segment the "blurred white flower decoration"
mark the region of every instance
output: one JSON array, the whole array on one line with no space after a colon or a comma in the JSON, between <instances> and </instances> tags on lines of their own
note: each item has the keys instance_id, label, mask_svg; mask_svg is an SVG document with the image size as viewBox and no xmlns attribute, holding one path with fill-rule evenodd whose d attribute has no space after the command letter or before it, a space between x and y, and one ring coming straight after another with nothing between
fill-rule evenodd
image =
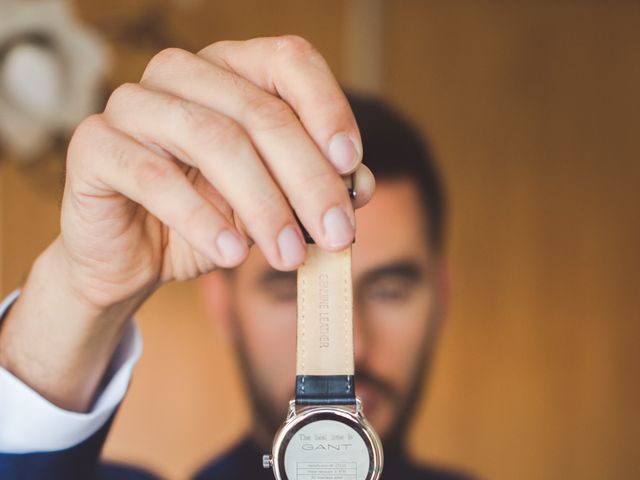
<instances>
[{"instance_id":1,"label":"blurred white flower decoration","mask_svg":"<svg viewBox=\"0 0 640 480\"><path fill-rule=\"evenodd\" d=\"M69 134L82 119L95 111L100 99L100 86L110 62L106 45L96 34L78 23L66 2L62 0L0 0L0 145L11 153L12 157L24 162L34 159L48 148L54 135Z\"/></svg>"}]
</instances>

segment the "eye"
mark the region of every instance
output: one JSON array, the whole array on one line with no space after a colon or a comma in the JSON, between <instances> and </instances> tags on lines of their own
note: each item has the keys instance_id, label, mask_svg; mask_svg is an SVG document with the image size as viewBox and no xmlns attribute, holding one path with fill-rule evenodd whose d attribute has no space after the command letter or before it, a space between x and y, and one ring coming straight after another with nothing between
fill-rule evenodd
<instances>
[{"instance_id":1,"label":"eye","mask_svg":"<svg viewBox=\"0 0 640 480\"><path fill-rule=\"evenodd\" d=\"M383 301L393 301L404 300L410 295L413 284L410 280L402 278L386 278L377 280L376 282L368 287L366 291L366 297L372 300Z\"/></svg>"},{"instance_id":2,"label":"eye","mask_svg":"<svg viewBox=\"0 0 640 480\"><path fill-rule=\"evenodd\" d=\"M266 286L266 290L268 294L274 301L281 302L295 302L297 298L297 286L295 278L281 278L270 281Z\"/></svg>"}]
</instances>

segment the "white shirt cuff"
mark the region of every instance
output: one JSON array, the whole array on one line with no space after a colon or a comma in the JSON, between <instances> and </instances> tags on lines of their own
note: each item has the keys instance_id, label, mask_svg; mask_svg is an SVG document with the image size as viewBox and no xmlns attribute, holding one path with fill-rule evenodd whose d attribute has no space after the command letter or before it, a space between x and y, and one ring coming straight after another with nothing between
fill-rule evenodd
<instances>
[{"instance_id":1,"label":"white shirt cuff","mask_svg":"<svg viewBox=\"0 0 640 480\"><path fill-rule=\"evenodd\" d=\"M142 352L142 337L134 321L132 319L128 325L107 370L103 389L98 393L92 411L85 413L67 411L58 407L47 400L6 370L0 367L0 452L12 454L61 450L77 445L95 433L106 423L125 396L132 374L133 369ZM19 288L8 296L0 305L0 321L20 293Z\"/></svg>"}]
</instances>

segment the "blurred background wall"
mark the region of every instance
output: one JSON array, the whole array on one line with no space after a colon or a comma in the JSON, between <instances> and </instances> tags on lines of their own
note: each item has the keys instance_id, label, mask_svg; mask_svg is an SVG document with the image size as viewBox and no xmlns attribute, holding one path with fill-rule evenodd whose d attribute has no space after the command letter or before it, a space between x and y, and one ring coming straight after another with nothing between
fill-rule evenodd
<instances>
[{"instance_id":1,"label":"blurred background wall","mask_svg":"<svg viewBox=\"0 0 640 480\"><path fill-rule=\"evenodd\" d=\"M640 246L640 4L635 1L533 1L308 0L161 1L79 0L74 5L81 20L105 37L112 51L112 65L105 87L105 95L121 82L136 81L153 53L165 46L179 46L194 51L217 40L289 33L304 35L318 47L344 84L379 93L400 107L430 135L450 190L452 213L449 250L454 279L454 308L439 351L429 389L412 432L412 450L420 458L459 465L488 479L567 479L640 478L640 296L639 292ZM203 316L195 283L165 286L142 309L138 316L145 340L145 352L106 448L107 457L144 464L171 478L185 478L201 462L230 445L247 426L248 415L232 354ZM36 254L57 235L64 142L34 163L20 167L8 153L0 156L0 288L4 296L22 282Z\"/></svg>"}]
</instances>

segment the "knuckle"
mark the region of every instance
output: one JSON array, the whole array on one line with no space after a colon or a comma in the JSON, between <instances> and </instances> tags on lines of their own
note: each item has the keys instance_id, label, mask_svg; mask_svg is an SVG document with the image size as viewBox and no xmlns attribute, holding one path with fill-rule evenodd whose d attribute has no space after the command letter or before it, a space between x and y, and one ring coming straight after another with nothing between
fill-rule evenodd
<instances>
[{"instance_id":1,"label":"knuckle","mask_svg":"<svg viewBox=\"0 0 640 480\"><path fill-rule=\"evenodd\" d=\"M276 190L260 196L252 204L251 210L247 212L244 218L246 224L252 226L254 233L261 237L265 238L276 235L280 228L285 224L290 221L291 211L280 192Z\"/></svg>"},{"instance_id":2,"label":"knuckle","mask_svg":"<svg viewBox=\"0 0 640 480\"><path fill-rule=\"evenodd\" d=\"M110 96L104 111L110 111L119 106L123 105L127 105L131 99L131 97L139 93L141 88L139 84L131 82L127 82L120 85L114 90Z\"/></svg>"},{"instance_id":3,"label":"knuckle","mask_svg":"<svg viewBox=\"0 0 640 480\"><path fill-rule=\"evenodd\" d=\"M151 160L142 160L136 159L124 148L113 145L113 156L119 167L118 171L130 170L132 178L140 189L158 188L161 185L166 185L172 174L171 164L168 162L163 162Z\"/></svg>"},{"instance_id":4,"label":"knuckle","mask_svg":"<svg viewBox=\"0 0 640 480\"><path fill-rule=\"evenodd\" d=\"M222 51L231 43L231 41L221 40L223 41L218 41L208 45L203 48L197 52L197 55L202 56L218 55Z\"/></svg>"},{"instance_id":5,"label":"knuckle","mask_svg":"<svg viewBox=\"0 0 640 480\"><path fill-rule=\"evenodd\" d=\"M285 102L269 95L265 95L258 97L247 104L246 111L246 115L248 119L248 123L262 130L271 130L280 128L291 124L296 121L296 117L289 105Z\"/></svg>"},{"instance_id":6,"label":"knuckle","mask_svg":"<svg viewBox=\"0 0 640 480\"><path fill-rule=\"evenodd\" d=\"M338 121L348 124L355 123L355 119L349 103L341 89L334 92L328 92L318 98L319 103L323 106L322 111L318 113L324 117L328 121Z\"/></svg>"},{"instance_id":7,"label":"knuckle","mask_svg":"<svg viewBox=\"0 0 640 480\"><path fill-rule=\"evenodd\" d=\"M336 183L335 181L337 174L333 171L325 170L310 172L299 179L297 187L300 197L308 202L310 198L312 202L331 203L340 196L335 187ZM339 181L339 185L343 185L342 181ZM343 193L346 197L346 188Z\"/></svg>"},{"instance_id":8,"label":"knuckle","mask_svg":"<svg viewBox=\"0 0 640 480\"><path fill-rule=\"evenodd\" d=\"M155 54L148 63L143 73L142 78L145 79L170 65L174 68L177 65L183 64L189 60L193 54L183 49L175 47L171 47L161 50Z\"/></svg>"},{"instance_id":9,"label":"knuckle","mask_svg":"<svg viewBox=\"0 0 640 480\"><path fill-rule=\"evenodd\" d=\"M203 219L202 210L192 209L181 211L181 222L183 227L185 231L197 231L201 229L203 223Z\"/></svg>"},{"instance_id":10,"label":"knuckle","mask_svg":"<svg viewBox=\"0 0 640 480\"><path fill-rule=\"evenodd\" d=\"M197 106L190 106L181 101L181 110L185 126L189 135L193 136L198 144L206 149L219 150L236 143L242 141L245 135L240 125L230 118L222 115L215 114L205 108L201 108Z\"/></svg>"},{"instance_id":11,"label":"knuckle","mask_svg":"<svg viewBox=\"0 0 640 480\"><path fill-rule=\"evenodd\" d=\"M79 138L77 137L83 138L87 136L92 136L104 127L105 123L103 118L101 114L92 114L83 119L78 125L75 130L72 139Z\"/></svg>"},{"instance_id":12,"label":"knuckle","mask_svg":"<svg viewBox=\"0 0 640 480\"><path fill-rule=\"evenodd\" d=\"M315 49L311 43L306 39L297 35L284 35L276 39L276 48L278 52L288 57L298 58L312 55L315 51Z\"/></svg>"},{"instance_id":13,"label":"knuckle","mask_svg":"<svg viewBox=\"0 0 640 480\"><path fill-rule=\"evenodd\" d=\"M71 161L76 158L81 158L89 146L95 143L95 138L102 132L106 125L104 120L101 114L92 114L81 121L76 127L68 145L68 160Z\"/></svg>"}]
</instances>

